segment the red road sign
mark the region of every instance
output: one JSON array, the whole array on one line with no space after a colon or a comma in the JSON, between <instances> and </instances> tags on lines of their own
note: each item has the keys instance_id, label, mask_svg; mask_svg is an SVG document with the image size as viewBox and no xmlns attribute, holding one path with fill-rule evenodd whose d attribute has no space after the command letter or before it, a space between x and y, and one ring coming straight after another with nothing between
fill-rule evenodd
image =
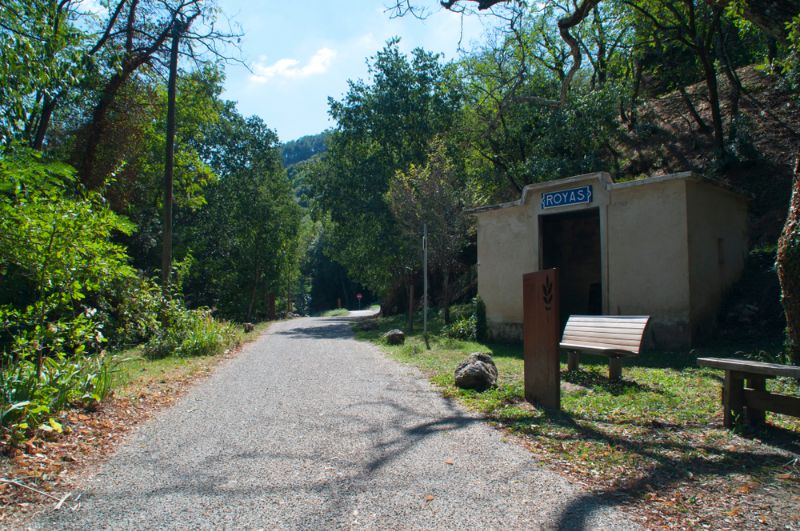
<instances>
[{"instance_id":1,"label":"red road sign","mask_svg":"<svg viewBox=\"0 0 800 531\"><path fill-rule=\"evenodd\" d=\"M356 296L357 299L360 300L364 297L363 296L361 293L357 293Z\"/></svg>"}]
</instances>

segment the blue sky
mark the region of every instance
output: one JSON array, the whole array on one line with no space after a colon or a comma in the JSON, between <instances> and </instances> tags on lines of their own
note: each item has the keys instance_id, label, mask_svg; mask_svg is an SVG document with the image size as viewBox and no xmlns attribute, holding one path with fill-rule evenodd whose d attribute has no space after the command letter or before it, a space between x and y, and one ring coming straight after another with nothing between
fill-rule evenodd
<instances>
[{"instance_id":1,"label":"blue sky","mask_svg":"<svg viewBox=\"0 0 800 531\"><path fill-rule=\"evenodd\" d=\"M438 0L417 0L418 4L430 6L429 16L423 21L410 16L393 18L387 13L384 0L310 0L302 1L282 0L218 0L223 13L239 25L244 33L241 44L242 56L252 71L236 63L227 67L224 98L238 102L238 110L245 115L258 115L285 141L320 132L333 125L328 118L327 96L339 99L347 91L347 79L367 78L366 59L382 48L387 39L395 35L402 37L401 48L407 52L417 46L444 54L448 60L458 57L460 39L462 49L478 42L491 21L488 17L462 16L438 8Z\"/></svg>"}]
</instances>

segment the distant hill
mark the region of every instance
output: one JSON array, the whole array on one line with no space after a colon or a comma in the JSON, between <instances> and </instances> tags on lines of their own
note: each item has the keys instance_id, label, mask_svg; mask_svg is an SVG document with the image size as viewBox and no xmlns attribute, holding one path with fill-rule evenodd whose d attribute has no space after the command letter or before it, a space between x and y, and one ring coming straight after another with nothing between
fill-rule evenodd
<instances>
[{"instance_id":1,"label":"distant hill","mask_svg":"<svg viewBox=\"0 0 800 531\"><path fill-rule=\"evenodd\" d=\"M283 161L285 167L289 167L309 159L318 154L325 152L327 148L327 139L330 135L330 131L325 131L315 135L309 135L284 143L281 148L281 153Z\"/></svg>"}]
</instances>

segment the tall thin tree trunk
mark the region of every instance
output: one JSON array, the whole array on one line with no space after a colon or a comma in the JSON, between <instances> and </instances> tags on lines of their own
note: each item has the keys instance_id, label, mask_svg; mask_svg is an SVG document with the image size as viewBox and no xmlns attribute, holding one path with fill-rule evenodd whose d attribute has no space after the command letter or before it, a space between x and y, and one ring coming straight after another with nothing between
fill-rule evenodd
<instances>
[{"instance_id":1,"label":"tall thin tree trunk","mask_svg":"<svg viewBox=\"0 0 800 531\"><path fill-rule=\"evenodd\" d=\"M701 133L706 134L711 133L707 125L697 111L689 96L684 87L680 87L679 90L681 97L685 104L690 115L698 126Z\"/></svg>"},{"instance_id":2,"label":"tall thin tree trunk","mask_svg":"<svg viewBox=\"0 0 800 531\"><path fill-rule=\"evenodd\" d=\"M699 55L703 66L708 92L709 103L711 108L712 119L712 123L714 134L714 147L718 158L723 156L724 148L724 131L719 99L719 93L716 75L716 70L707 50L702 50Z\"/></svg>"},{"instance_id":3,"label":"tall thin tree trunk","mask_svg":"<svg viewBox=\"0 0 800 531\"><path fill-rule=\"evenodd\" d=\"M413 332L414 303L414 284L413 279L409 274L408 285L408 294L409 298L408 303L407 328L409 334Z\"/></svg>"},{"instance_id":4,"label":"tall thin tree trunk","mask_svg":"<svg viewBox=\"0 0 800 531\"><path fill-rule=\"evenodd\" d=\"M787 326L787 344L791 362L796 365L800 365L800 152L798 152L794 170L790 206L786 221L779 241L776 262L778 276L781 286L782 300Z\"/></svg>"},{"instance_id":5,"label":"tall thin tree trunk","mask_svg":"<svg viewBox=\"0 0 800 531\"><path fill-rule=\"evenodd\" d=\"M179 24L175 24L173 28L172 45L170 60L170 71L168 83L168 103L166 141L166 151L164 189L163 242L162 255L162 290L165 296L168 291L172 260L172 220L173 186L174 149L175 129L175 108L178 48L181 29Z\"/></svg>"},{"instance_id":6,"label":"tall thin tree trunk","mask_svg":"<svg viewBox=\"0 0 800 531\"><path fill-rule=\"evenodd\" d=\"M450 278L450 271L448 267L445 267L443 274L442 296L443 314L445 324L450 324Z\"/></svg>"},{"instance_id":7,"label":"tall thin tree trunk","mask_svg":"<svg viewBox=\"0 0 800 531\"><path fill-rule=\"evenodd\" d=\"M42 151L44 141L50 122L51 118L56 106L56 99L46 95L37 125L33 142L32 147L37 150Z\"/></svg>"}]
</instances>

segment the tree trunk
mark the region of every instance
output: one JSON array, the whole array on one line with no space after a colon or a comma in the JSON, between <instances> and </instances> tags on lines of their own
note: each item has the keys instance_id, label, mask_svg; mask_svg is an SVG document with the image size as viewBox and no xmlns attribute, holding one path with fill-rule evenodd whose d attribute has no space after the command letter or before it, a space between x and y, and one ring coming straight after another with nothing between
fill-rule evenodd
<instances>
[{"instance_id":1,"label":"tree trunk","mask_svg":"<svg viewBox=\"0 0 800 531\"><path fill-rule=\"evenodd\" d=\"M408 305L407 326L408 334L413 333L414 304L414 282L412 277L409 277L408 284L408 298L409 296Z\"/></svg>"},{"instance_id":2,"label":"tree trunk","mask_svg":"<svg viewBox=\"0 0 800 531\"><path fill-rule=\"evenodd\" d=\"M782 293L782 302L785 314L787 326L787 347L791 362L796 365L800 365L800 152L798 152L792 183L792 192L789 211L778 245L776 261L777 271Z\"/></svg>"},{"instance_id":3,"label":"tree trunk","mask_svg":"<svg viewBox=\"0 0 800 531\"><path fill-rule=\"evenodd\" d=\"M449 307L450 303L450 272L449 268L445 268L443 275L442 296L443 317L446 325L449 325L451 320L450 317L450 311Z\"/></svg>"},{"instance_id":4,"label":"tree trunk","mask_svg":"<svg viewBox=\"0 0 800 531\"><path fill-rule=\"evenodd\" d=\"M44 140L50 123L51 118L56 106L56 99L46 95L37 125L32 145L33 149L41 151L43 147Z\"/></svg>"},{"instance_id":5,"label":"tree trunk","mask_svg":"<svg viewBox=\"0 0 800 531\"><path fill-rule=\"evenodd\" d=\"M173 38L170 59L170 67L168 83L168 105L166 131L166 147L164 181L162 268L162 289L165 296L168 292L172 261L172 224L174 151L176 122L176 86L178 49L181 31L180 26L176 24L173 29Z\"/></svg>"},{"instance_id":6,"label":"tree trunk","mask_svg":"<svg viewBox=\"0 0 800 531\"><path fill-rule=\"evenodd\" d=\"M275 305L276 297L274 292L270 291L267 295L267 314L268 320L273 321L276 319L276 309Z\"/></svg>"},{"instance_id":7,"label":"tree trunk","mask_svg":"<svg viewBox=\"0 0 800 531\"><path fill-rule=\"evenodd\" d=\"M680 87L679 92L685 104L690 115L698 126L701 133L706 134L711 133L707 125L697 111L689 96L686 91L684 87Z\"/></svg>"},{"instance_id":8,"label":"tree trunk","mask_svg":"<svg viewBox=\"0 0 800 531\"><path fill-rule=\"evenodd\" d=\"M88 125L83 140L83 149L78 148L76 162L82 182L90 189L96 189L103 185L105 179L98 175L97 162L97 153L100 142L106 132L107 124L107 115L117 94L127 78L128 74L123 71L113 76L102 92L100 99L93 112L91 121Z\"/></svg>"},{"instance_id":9,"label":"tree trunk","mask_svg":"<svg viewBox=\"0 0 800 531\"><path fill-rule=\"evenodd\" d=\"M709 102L711 109L713 130L714 132L714 147L718 158L721 157L724 151L724 131L719 99L719 94L715 67L706 49L702 49L699 53L700 59L702 63L708 91Z\"/></svg>"}]
</instances>

